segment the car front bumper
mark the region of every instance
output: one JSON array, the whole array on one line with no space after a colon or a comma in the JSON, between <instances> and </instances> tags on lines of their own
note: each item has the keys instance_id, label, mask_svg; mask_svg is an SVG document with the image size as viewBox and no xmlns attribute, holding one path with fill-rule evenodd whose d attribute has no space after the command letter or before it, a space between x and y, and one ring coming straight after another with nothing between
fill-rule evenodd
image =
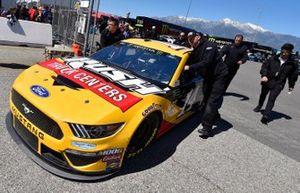
<instances>
[{"instance_id":1,"label":"car front bumper","mask_svg":"<svg viewBox=\"0 0 300 193\"><path fill-rule=\"evenodd\" d=\"M40 166L46 170L58 176L68 179L82 181L94 181L103 179L108 177L115 173L119 170L119 167L113 168L109 168L109 170L102 171L98 172L85 172L77 170L70 166L64 156L59 153L52 150L44 145L43 146L38 141L37 136L34 135L17 120L12 113L8 113L6 117L6 126L8 131L12 138L22 150L29 157ZM34 150L35 144L40 150L41 154Z\"/></svg>"}]
</instances>

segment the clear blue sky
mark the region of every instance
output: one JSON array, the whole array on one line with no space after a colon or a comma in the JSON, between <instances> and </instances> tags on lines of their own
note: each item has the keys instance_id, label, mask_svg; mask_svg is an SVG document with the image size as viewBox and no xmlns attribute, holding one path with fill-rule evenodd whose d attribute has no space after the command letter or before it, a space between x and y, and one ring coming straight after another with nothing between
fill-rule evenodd
<instances>
[{"instance_id":1,"label":"clear blue sky","mask_svg":"<svg viewBox=\"0 0 300 193\"><path fill-rule=\"evenodd\" d=\"M300 37L300 0L204 0L129 0L100 0L100 11L111 13L116 15L125 16L127 12L131 12L130 17L135 17L140 15L149 17L156 16L160 17L167 16L186 16L190 1L192 1L188 17L200 18L208 20L219 20L226 18L243 23L249 22L261 26L266 29L278 33L293 35Z\"/></svg>"}]
</instances>

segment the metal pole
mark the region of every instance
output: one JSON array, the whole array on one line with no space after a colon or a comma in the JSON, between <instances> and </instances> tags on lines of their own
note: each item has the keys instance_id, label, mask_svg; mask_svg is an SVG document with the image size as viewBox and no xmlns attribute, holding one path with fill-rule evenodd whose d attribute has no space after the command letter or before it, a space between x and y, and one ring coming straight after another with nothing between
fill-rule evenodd
<instances>
[{"instance_id":1,"label":"metal pole","mask_svg":"<svg viewBox=\"0 0 300 193\"><path fill-rule=\"evenodd\" d=\"M185 24L186 26L187 19L190 9L192 2L192 0L190 0L188 8L185 19Z\"/></svg>"},{"instance_id":2,"label":"metal pole","mask_svg":"<svg viewBox=\"0 0 300 193\"><path fill-rule=\"evenodd\" d=\"M83 54L86 55L87 45L89 41L89 33L90 21L92 13L93 6L94 2L94 0L89 0L89 7L88 20L87 22L86 31L84 43Z\"/></svg>"},{"instance_id":3,"label":"metal pole","mask_svg":"<svg viewBox=\"0 0 300 193\"><path fill-rule=\"evenodd\" d=\"M96 31L95 29L96 25L97 17L98 14L97 14L99 10L100 2L100 0L98 0L96 12L94 19L94 23L93 28L94 26L93 34L92 38L91 47L89 51L89 55L93 54L92 53L92 49L94 46L94 39Z\"/></svg>"}]
</instances>

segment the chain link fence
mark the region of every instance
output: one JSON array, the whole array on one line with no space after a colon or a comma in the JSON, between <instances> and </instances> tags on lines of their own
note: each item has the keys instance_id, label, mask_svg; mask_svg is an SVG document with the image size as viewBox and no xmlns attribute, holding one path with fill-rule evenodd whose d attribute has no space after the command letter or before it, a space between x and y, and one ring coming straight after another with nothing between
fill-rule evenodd
<instances>
[{"instance_id":1,"label":"chain link fence","mask_svg":"<svg viewBox=\"0 0 300 193\"><path fill-rule=\"evenodd\" d=\"M78 32L78 22L79 18L84 17L86 16L78 14L76 10L64 9L55 9L54 12L52 27L53 29L53 38L56 43L61 43L66 45L70 45L73 43L77 43L81 45L82 47L84 44L84 40L85 30L81 30L81 33Z\"/></svg>"},{"instance_id":2,"label":"chain link fence","mask_svg":"<svg viewBox=\"0 0 300 193\"><path fill-rule=\"evenodd\" d=\"M70 7L66 7L59 5L54 5L52 10L53 14L52 29L53 27L53 38L54 44L62 44L70 47L74 43L79 44L83 50L84 53L89 54L94 53L97 49L96 42L100 40L99 32L96 26L97 22L94 21L95 17L91 17L89 27L88 25L89 9L80 9L76 10L72 5L76 5L71 2L70 3ZM98 6L101 0L93 0L95 1L89 5L93 6L93 4Z\"/></svg>"}]
</instances>

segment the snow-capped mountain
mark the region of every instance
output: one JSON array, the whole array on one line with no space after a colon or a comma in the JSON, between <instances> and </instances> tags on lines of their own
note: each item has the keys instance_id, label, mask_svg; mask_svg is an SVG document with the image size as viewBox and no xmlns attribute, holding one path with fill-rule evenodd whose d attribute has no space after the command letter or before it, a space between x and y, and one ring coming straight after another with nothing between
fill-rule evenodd
<instances>
[{"instance_id":1,"label":"snow-capped mountain","mask_svg":"<svg viewBox=\"0 0 300 193\"><path fill-rule=\"evenodd\" d=\"M183 16L170 16L166 17L154 18L157 19L171 23L172 23L190 28L215 36L230 38L233 38L236 34L240 33L244 35L246 41L256 42L260 44L269 46L279 49L284 43L289 42L295 44L295 50L300 51L300 38L295 36L282 34L274 33L258 25L250 23L241 23L237 21L234 21L228 18L222 20L216 21L211 21L199 18L187 18L187 19Z\"/></svg>"},{"instance_id":2,"label":"snow-capped mountain","mask_svg":"<svg viewBox=\"0 0 300 193\"><path fill-rule=\"evenodd\" d=\"M250 33L257 32L266 32L269 31L260 26L250 23L245 23L245 24L237 22L238 21L232 21L232 20L228 18L224 18L226 19L223 19L223 21L225 25L230 25L243 30Z\"/></svg>"}]
</instances>

